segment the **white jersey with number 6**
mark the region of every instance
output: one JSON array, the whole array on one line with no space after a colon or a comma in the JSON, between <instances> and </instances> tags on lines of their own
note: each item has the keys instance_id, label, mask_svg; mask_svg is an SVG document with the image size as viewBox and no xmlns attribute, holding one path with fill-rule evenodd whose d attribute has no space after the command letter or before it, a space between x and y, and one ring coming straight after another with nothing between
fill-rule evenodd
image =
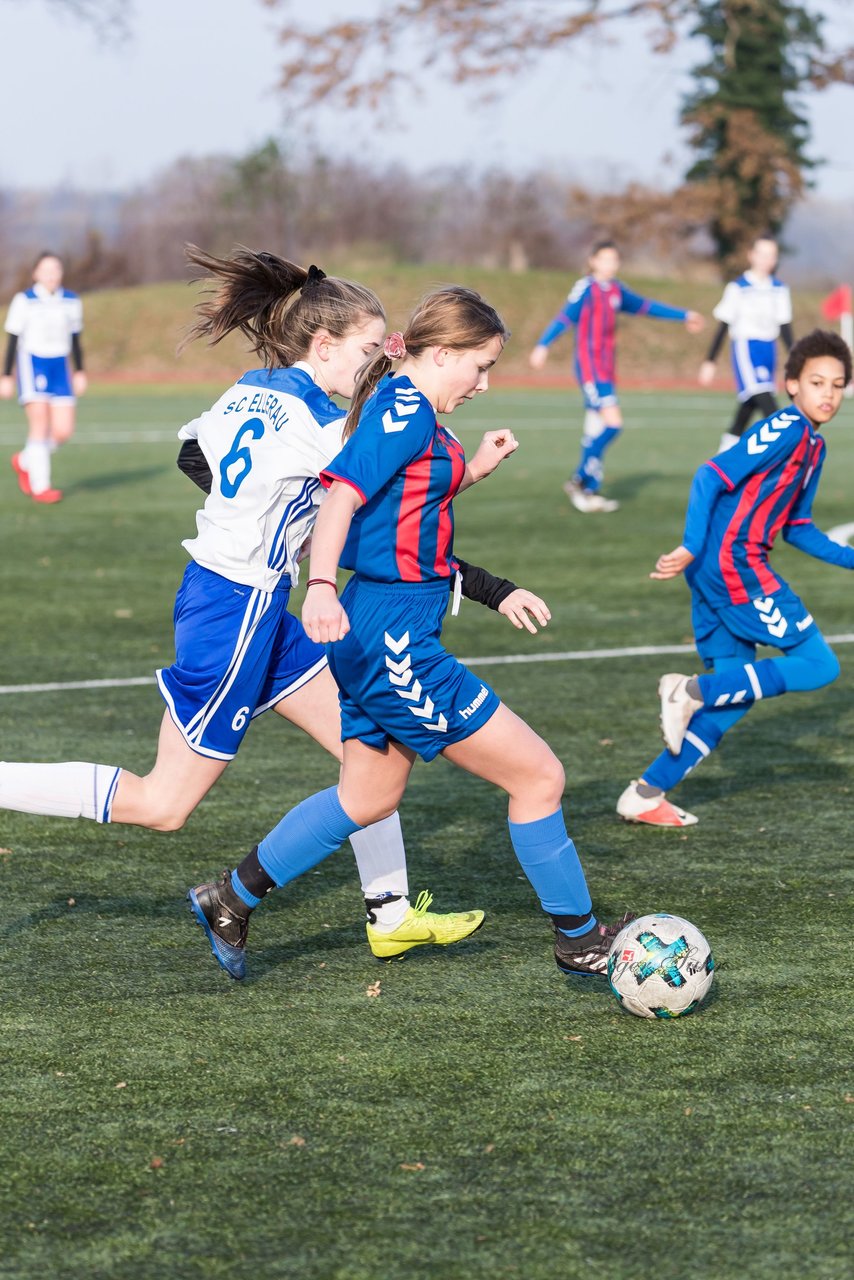
<instances>
[{"instance_id":1,"label":"white jersey with number 6","mask_svg":"<svg viewBox=\"0 0 854 1280\"><path fill-rule=\"evenodd\" d=\"M302 360L290 368L250 371L220 397L213 407L180 429L179 439L197 439L212 472L212 489L202 509L197 512L197 536L182 543L196 563L237 583L272 592L286 573L294 586L298 579L298 556L312 530L323 491L317 476L341 450L345 413L318 387L312 367Z\"/></svg>"}]
</instances>

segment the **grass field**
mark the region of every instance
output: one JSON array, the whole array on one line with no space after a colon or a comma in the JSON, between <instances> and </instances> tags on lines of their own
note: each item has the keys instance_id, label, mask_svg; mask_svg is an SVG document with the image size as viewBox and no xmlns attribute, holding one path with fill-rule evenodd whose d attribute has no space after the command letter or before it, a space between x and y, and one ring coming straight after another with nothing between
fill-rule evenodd
<instances>
[{"instance_id":1,"label":"grass field","mask_svg":"<svg viewBox=\"0 0 854 1280\"><path fill-rule=\"evenodd\" d=\"M849 1275L851 1211L850 862L854 740L854 646L839 644L842 677L832 689L763 704L676 794L702 821L686 833L628 828L613 813L617 795L658 750L656 684L660 671L694 665L692 656L559 658L563 653L689 642L686 589L646 578L656 554L678 543L690 473L714 447L730 409L728 396L626 394L627 434L612 453L609 490L623 505L611 518L579 517L559 489L575 452L579 411L574 395L494 391L453 420L467 447L486 423L510 422L523 445L499 475L457 502L457 550L545 595L554 613L548 632L533 639L469 602L445 630L449 647L473 660L524 654L531 662L484 665L484 675L553 745L567 766L566 812L601 914L668 909L694 920L710 938L720 969L706 1009L683 1022L648 1024L623 1013L601 982L562 979L551 961L550 931L512 857L500 794L443 763L417 768L402 811L414 888L431 887L438 907L483 906L488 924L470 943L380 967L367 952L352 858L346 849L258 911L250 935L248 982L238 987L217 969L183 902L187 887L235 860L299 798L334 779L333 763L272 715L254 725L237 762L179 834L2 814L2 1145L0 1149L0 1276L26 1280L255 1277L309 1280L578 1280L782 1278L833 1280ZM42 509L18 496L7 462L0 471L3 548L0 721L4 759L90 759L147 769L162 709L154 684L31 692L17 686L145 677L171 659L171 605L195 511L195 491L174 467L176 426L209 403L210 389L126 390L85 399L78 438L54 463L66 502ZM775 557L828 635L853 632L850 579L782 546ZM828 433L831 449L816 514L823 527L854 520L852 410L848 403ZM19 409L0 405L3 457L20 442Z\"/></svg>"}]
</instances>

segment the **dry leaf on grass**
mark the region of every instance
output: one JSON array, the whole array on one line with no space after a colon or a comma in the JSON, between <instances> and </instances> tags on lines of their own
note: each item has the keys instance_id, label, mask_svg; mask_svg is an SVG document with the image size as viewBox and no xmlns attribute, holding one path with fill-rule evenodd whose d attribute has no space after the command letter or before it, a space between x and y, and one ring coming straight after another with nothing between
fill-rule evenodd
<instances>
[{"instance_id":1,"label":"dry leaf on grass","mask_svg":"<svg viewBox=\"0 0 854 1280\"><path fill-rule=\"evenodd\" d=\"M379 997L381 993L381 983L379 980L367 986L366 995L370 998Z\"/></svg>"}]
</instances>

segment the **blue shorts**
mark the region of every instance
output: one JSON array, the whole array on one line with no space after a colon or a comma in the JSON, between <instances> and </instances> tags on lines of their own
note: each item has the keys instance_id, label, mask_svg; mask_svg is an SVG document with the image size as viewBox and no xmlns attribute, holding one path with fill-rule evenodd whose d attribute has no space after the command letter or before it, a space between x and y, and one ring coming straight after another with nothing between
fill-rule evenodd
<instances>
[{"instance_id":1,"label":"blue shorts","mask_svg":"<svg viewBox=\"0 0 854 1280\"><path fill-rule=\"evenodd\" d=\"M383 584L352 577L341 597L352 629L343 640L327 646L330 668L339 686L343 741L354 738L381 750L392 740L410 748L427 761L433 758L447 746L471 736L494 714L501 702L495 692L444 648L439 637L449 600L449 582Z\"/></svg>"},{"instance_id":2,"label":"blue shorts","mask_svg":"<svg viewBox=\"0 0 854 1280\"><path fill-rule=\"evenodd\" d=\"M44 358L25 352L19 352L17 359L17 372L19 395L19 402L23 404L41 401L49 401L55 403L76 403L72 388L69 362L67 357Z\"/></svg>"},{"instance_id":3,"label":"blue shorts","mask_svg":"<svg viewBox=\"0 0 854 1280\"><path fill-rule=\"evenodd\" d=\"M692 587L692 622L697 650L707 669L713 668L716 659L733 658L745 662L754 660L757 644L772 646L786 652L820 631L805 605L786 583L781 583L780 588L771 595L744 604L721 606L710 604L696 588Z\"/></svg>"},{"instance_id":4,"label":"blue shorts","mask_svg":"<svg viewBox=\"0 0 854 1280\"><path fill-rule=\"evenodd\" d=\"M738 398L741 402L763 392L774 392L775 386L776 341L752 339L731 339L732 362Z\"/></svg>"},{"instance_id":5,"label":"blue shorts","mask_svg":"<svg viewBox=\"0 0 854 1280\"><path fill-rule=\"evenodd\" d=\"M597 410L618 405L618 397L614 383L607 381L583 382L579 377L585 408L589 410Z\"/></svg>"},{"instance_id":6,"label":"blue shorts","mask_svg":"<svg viewBox=\"0 0 854 1280\"><path fill-rule=\"evenodd\" d=\"M174 614L176 659L171 667L156 672L159 685L172 719L191 748L200 755L229 761L236 753L251 720L305 684L328 665L323 648L309 639L299 620L287 611L290 587L287 577L273 593L238 584L192 562L187 567L176 598Z\"/></svg>"}]
</instances>

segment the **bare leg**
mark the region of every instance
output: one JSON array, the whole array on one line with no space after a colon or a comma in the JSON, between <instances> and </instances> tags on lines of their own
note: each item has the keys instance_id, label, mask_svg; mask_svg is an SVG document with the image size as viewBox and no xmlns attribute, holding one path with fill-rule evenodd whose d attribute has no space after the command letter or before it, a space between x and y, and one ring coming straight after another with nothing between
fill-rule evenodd
<instances>
[{"instance_id":1,"label":"bare leg","mask_svg":"<svg viewBox=\"0 0 854 1280\"><path fill-rule=\"evenodd\" d=\"M324 668L307 684L297 691L278 702L272 709L291 723L302 729L340 762L343 758L339 702L337 686L328 668Z\"/></svg>"},{"instance_id":2,"label":"bare leg","mask_svg":"<svg viewBox=\"0 0 854 1280\"><path fill-rule=\"evenodd\" d=\"M563 767L548 745L522 720L502 703L496 712L483 727L468 738L444 748L443 755L461 768L501 787L509 795L509 819L517 823L532 822L554 813L560 806L565 780Z\"/></svg>"},{"instance_id":3,"label":"bare leg","mask_svg":"<svg viewBox=\"0 0 854 1280\"><path fill-rule=\"evenodd\" d=\"M374 749L355 739L344 742L343 761L338 792L341 805L353 821L365 826L387 817L396 810L403 795L415 757L415 752L392 741L382 750Z\"/></svg>"},{"instance_id":4,"label":"bare leg","mask_svg":"<svg viewBox=\"0 0 854 1280\"><path fill-rule=\"evenodd\" d=\"M49 437L57 447L68 442L74 431L75 425L76 407L74 403L69 404L53 404L49 406L50 412L50 424Z\"/></svg>"},{"instance_id":5,"label":"bare leg","mask_svg":"<svg viewBox=\"0 0 854 1280\"><path fill-rule=\"evenodd\" d=\"M189 747L168 713L164 712L159 738L157 757L151 772L141 777L122 769L112 807L112 821L132 824L162 831L178 830L221 775L229 762L199 755Z\"/></svg>"}]
</instances>

